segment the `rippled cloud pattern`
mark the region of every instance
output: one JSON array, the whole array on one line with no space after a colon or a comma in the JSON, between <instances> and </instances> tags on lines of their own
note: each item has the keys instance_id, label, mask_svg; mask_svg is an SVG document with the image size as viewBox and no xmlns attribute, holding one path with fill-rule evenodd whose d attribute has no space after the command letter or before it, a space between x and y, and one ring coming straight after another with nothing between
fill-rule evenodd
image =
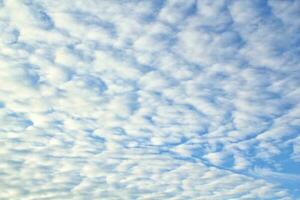
<instances>
[{"instance_id":1,"label":"rippled cloud pattern","mask_svg":"<svg viewBox=\"0 0 300 200\"><path fill-rule=\"evenodd\" d=\"M124 200L248 200L252 199L281 200L292 200L300 198L300 0L147 0L0 0L0 200L81 200L85 199Z\"/></svg>"}]
</instances>

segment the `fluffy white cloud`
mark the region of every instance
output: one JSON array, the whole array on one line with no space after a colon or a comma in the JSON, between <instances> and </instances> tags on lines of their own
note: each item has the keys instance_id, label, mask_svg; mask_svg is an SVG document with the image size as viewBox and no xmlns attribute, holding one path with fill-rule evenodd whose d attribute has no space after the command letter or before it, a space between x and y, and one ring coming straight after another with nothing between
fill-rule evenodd
<instances>
[{"instance_id":1,"label":"fluffy white cloud","mask_svg":"<svg viewBox=\"0 0 300 200\"><path fill-rule=\"evenodd\" d=\"M161 199L294 199L298 197L300 151L299 146L299 102L299 42L300 14L298 1L267 1L249 0L212 2L208 0L190 1L114 1L84 0L72 1L0 0L0 199Z\"/></svg>"}]
</instances>

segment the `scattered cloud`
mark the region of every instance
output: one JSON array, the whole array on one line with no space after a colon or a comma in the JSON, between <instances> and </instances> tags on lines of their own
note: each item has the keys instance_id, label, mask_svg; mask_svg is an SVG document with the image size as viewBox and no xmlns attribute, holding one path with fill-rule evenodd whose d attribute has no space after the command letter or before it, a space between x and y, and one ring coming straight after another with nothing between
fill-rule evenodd
<instances>
[{"instance_id":1,"label":"scattered cloud","mask_svg":"<svg viewBox=\"0 0 300 200\"><path fill-rule=\"evenodd\" d=\"M0 0L0 199L173 199L296 199L300 194L298 189L300 152L299 146L300 114L299 104L300 68L299 48L300 8L299 1L292 0L280 1L270 0L210 1L206 0L136 1L81 0L75 1Z\"/></svg>"}]
</instances>

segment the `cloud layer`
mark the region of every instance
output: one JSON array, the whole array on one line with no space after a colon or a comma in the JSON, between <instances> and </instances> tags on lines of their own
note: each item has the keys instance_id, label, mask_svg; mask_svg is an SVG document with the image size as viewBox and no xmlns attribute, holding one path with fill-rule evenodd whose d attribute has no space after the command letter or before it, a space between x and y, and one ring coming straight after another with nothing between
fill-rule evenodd
<instances>
[{"instance_id":1,"label":"cloud layer","mask_svg":"<svg viewBox=\"0 0 300 200\"><path fill-rule=\"evenodd\" d=\"M229 1L189 0L152 1L94 0L61 1L35 0L18 1L14 0L0 0L0 199L40 200L45 199L167 199L174 200L197 199L279 199L286 200L299 198L300 170L300 100L300 56L300 1L254 0Z\"/></svg>"}]
</instances>

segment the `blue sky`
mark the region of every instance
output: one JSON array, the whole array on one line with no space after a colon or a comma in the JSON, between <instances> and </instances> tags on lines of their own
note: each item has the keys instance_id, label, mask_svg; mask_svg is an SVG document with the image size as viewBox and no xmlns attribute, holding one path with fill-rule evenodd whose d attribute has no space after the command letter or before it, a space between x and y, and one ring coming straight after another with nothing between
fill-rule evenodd
<instances>
[{"instance_id":1,"label":"blue sky","mask_svg":"<svg viewBox=\"0 0 300 200\"><path fill-rule=\"evenodd\" d=\"M0 0L0 199L30 200L55 199L122 199L155 200L159 199L182 200L189 199L202 200L271 199L290 200L299 199L300 167L300 0L221 0L217 1L203 0L147 0L143 1L109 0Z\"/></svg>"}]
</instances>

